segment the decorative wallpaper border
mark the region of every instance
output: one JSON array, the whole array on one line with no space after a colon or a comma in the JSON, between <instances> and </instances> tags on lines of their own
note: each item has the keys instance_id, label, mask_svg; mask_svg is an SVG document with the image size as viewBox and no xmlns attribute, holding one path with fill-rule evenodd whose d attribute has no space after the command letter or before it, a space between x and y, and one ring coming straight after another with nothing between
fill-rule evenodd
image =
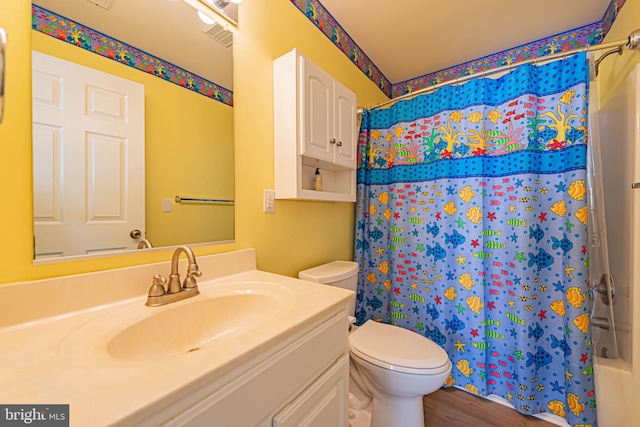
<instances>
[{"instance_id":1,"label":"decorative wallpaper border","mask_svg":"<svg viewBox=\"0 0 640 427\"><path fill-rule=\"evenodd\" d=\"M602 39L601 23L597 22L583 27L549 37L477 59L442 70L402 82L393 85L393 98L409 93L415 90L435 85L469 75L503 66L562 52L566 52L600 43Z\"/></svg>"},{"instance_id":2,"label":"decorative wallpaper border","mask_svg":"<svg viewBox=\"0 0 640 427\"><path fill-rule=\"evenodd\" d=\"M34 4L32 8L32 29L89 51L127 66L134 68L230 106L233 106L233 92L186 70L92 29Z\"/></svg>"},{"instance_id":3,"label":"decorative wallpaper border","mask_svg":"<svg viewBox=\"0 0 640 427\"><path fill-rule=\"evenodd\" d=\"M607 35L620 10L623 6L627 0L612 0L602 20L603 38Z\"/></svg>"},{"instance_id":4,"label":"decorative wallpaper border","mask_svg":"<svg viewBox=\"0 0 640 427\"><path fill-rule=\"evenodd\" d=\"M292 3L319 29L367 76L388 96L391 97L392 91L392 84L379 70L355 42L344 30L335 19L318 0L291 0Z\"/></svg>"},{"instance_id":5,"label":"decorative wallpaper border","mask_svg":"<svg viewBox=\"0 0 640 427\"><path fill-rule=\"evenodd\" d=\"M318 0L289 0L319 29L366 75L391 99L413 91L458 78L467 75L507 65L564 51L569 51L592 45L599 44L605 36L626 0L612 0L601 21L500 52L406 81L392 84L373 63Z\"/></svg>"}]
</instances>

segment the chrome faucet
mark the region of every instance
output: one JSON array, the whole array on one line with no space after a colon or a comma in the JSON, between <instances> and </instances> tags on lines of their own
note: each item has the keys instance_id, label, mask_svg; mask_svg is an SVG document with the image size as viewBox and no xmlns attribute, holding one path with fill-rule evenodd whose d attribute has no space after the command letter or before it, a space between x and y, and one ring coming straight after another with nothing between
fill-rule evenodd
<instances>
[{"instance_id":1,"label":"chrome faucet","mask_svg":"<svg viewBox=\"0 0 640 427\"><path fill-rule=\"evenodd\" d=\"M178 246L174 252L171 264L171 272L168 282L165 278L158 274L154 275L152 287L149 290L146 306L159 306L191 297L199 294L196 278L202 275L197 265L194 253L188 246ZM181 285L179 271L179 260L182 253L186 255L189 262L186 277Z\"/></svg>"}]
</instances>

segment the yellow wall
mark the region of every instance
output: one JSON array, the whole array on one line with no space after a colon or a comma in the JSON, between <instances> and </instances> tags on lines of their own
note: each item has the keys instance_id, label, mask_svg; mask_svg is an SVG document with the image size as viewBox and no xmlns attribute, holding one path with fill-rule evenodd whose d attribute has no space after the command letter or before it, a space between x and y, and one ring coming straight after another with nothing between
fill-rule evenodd
<instances>
[{"instance_id":1,"label":"yellow wall","mask_svg":"<svg viewBox=\"0 0 640 427\"><path fill-rule=\"evenodd\" d=\"M234 39L234 101L236 233L236 243L195 247L196 255L215 253L251 247L256 248L259 269L294 276L299 270L330 260L352 258L354 226L354 204L347 203L277 201L274 214L262 213L263 189L273 189L273 84L272 63L274 59L295 47L356 93L359 106L371 106L387 99L369 79L363 74L288 0L246 0L240 7L240 28ZM32 262L31 145L30 69L31 31L30 2L26 0L0 1L0 25L9 33L6 109L5 123L0 126L0 185L4 208L0 213L2 244L0 248L0 283L4 283L92 271L166 260L171 256L169 251L153 253L116 256L102 259L34 266ZM173 135L180 136L181 129L175 127Z\"/></svg>"},{"instance_id":2,"label":"yellow wall","mask_svg":"<svg viewBox=\"0 0 640 427\"><path fill-rule=\"evenodd\" d=\"M622 55L610 55L601 64L598 77L600 105L604 105L611 95L614 90L626 79L634 66L640 63L640 51L630 51L625 49ZM633 31L640 28L640 2L631 0L627 0L624 5L603 42L604 43L627 39L628 35ZM600 54L604 53L605 51L596 52L596 57Z\"/></svg>"},{"instance_id":3,"label":"yellow wall","mask_svg":"<svg viewBox=\"0 0 640 427\"><path fill-rule=\"evenodd\" d=\"M16 280L30 276L32 249L32 212L31 139L31 117L30 60L30 10L28 1L2 1L0 5L0 26L6 30L8 41L5 60L6 64L4 110L4 118L0 128L0 195L2 202L0 213L0 281L5 282Z\"/></svg>"},{"instance_id":4,"label":"yellow wall","mask_svg":"<svg viewBox=\"0 0 640 427\"><path fill-rule=\"evenodd\" d=\"M358 106L372 106L387 99L385 95L360 71L288 0L247 0L240 5L240 32L234 39L234 74L236 134L236 161L237 239L241 244L257 248L258 268L283 274L296 275L299 270L336 259L353 259L354 223L354 203L311 202L276 200L274 214L262 214L262 191L273 187L273 60L296 47L307 57L356 93Z\"/></svg>"}]
</instances>

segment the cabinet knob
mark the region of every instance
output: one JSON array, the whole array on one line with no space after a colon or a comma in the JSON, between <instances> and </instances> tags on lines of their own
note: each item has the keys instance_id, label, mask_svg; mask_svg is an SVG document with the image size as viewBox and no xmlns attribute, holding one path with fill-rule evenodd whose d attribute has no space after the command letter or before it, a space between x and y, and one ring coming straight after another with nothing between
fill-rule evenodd
<instances>
[{"instance_id":1,"label":"cabinet knob","mask_svg":"<svg viewBox=\"0 0 640 427\"><path fill-rule=\"evenodd\" d=\"M342 145L342 142L340 141L339 141L335 144L339 147L343 146Z\"/></svg>"},{"instance_id":2,"label":"cabinet knob","mask_svg":"<svg viewBox=\"0 0 640 427\"><path fill-rule=\"evenodd\" d=\"M334 138L333 137L330 141L331 144L336 144L336 139Z\"/></svg>"}]
</instances>

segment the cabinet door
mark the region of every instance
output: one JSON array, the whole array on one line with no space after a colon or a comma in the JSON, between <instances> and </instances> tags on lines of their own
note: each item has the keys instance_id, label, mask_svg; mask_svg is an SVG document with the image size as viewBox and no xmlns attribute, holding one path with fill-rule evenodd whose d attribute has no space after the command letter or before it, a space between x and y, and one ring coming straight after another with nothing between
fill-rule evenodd
<instances>
[{"instance_id":1,"label":"cabinet door","mask_svg":"<svg viewBox=\"0 0 640 427\"><path fill-rule=\"evenodd\" d=\"M333 131L333 80L323 70L304 58L300 57L301 83L301 132L300 151L301 155L332 162L334 146L330 140L334 138Z\"/></svg>"},{"instance_id":2,"label":"cabinet door","mask_svg":"<svg viewBox=\"0 0 640 427\"><path fill-rule=\"evenodd\" d=\"M349 356L345 354L309 387L290 404L288 405L273 418L273 427L348 427L348 392L349 370Z\"/></svg>"},{"instance_id":3,"label":"cabinet door","mask_svg":"<svg viewBox=\"0 0 640 427\"><path fill-rule=\"evenodd\" d=\"M356 103L355 94L339 83L334 81L334 127L336 143L334 158L334 164L352 169L356 169L356 150L357 146L356 127Z\"/></svg>"}]
</instances>

